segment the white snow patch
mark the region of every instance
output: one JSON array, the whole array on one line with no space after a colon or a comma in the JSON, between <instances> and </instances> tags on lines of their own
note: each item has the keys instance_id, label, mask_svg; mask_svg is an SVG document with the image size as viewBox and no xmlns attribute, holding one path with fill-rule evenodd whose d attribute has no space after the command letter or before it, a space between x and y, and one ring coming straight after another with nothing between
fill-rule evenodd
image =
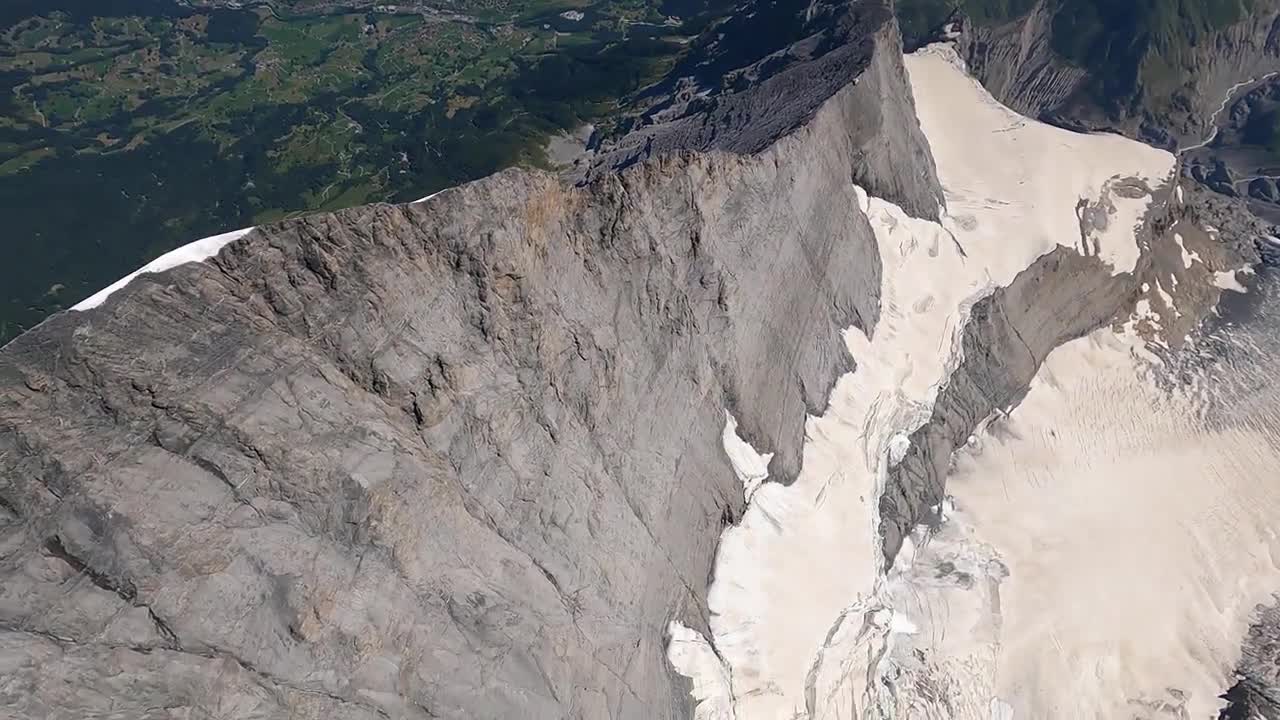
<instances>
[{"instance_id":1,"label":"white snow patch","mask_svg":"<svg viewBox=\"0 0 1280 720\"><path fill-rule=\"evenodd\" d=\"M890 440L888 451L890 456L888 458L890 466L898 465L905 457L911 446L910 438L904 433L896 433Z\"/></svg>"},{"instance_id":2,"label":"white snow patch","mask_svg":"<svg viewBox=\"0 0 1280 720\"><path fill-rule=\"evenodd\" d=\"M722 434L722 442L724 450L736 475L743 485L745 501L750 502L754 494L768 476L768 466L774 453L760 454L737 434L738 423L731 413L725 411L726 421Z\"/></svg>"},{"instance_id":3,"label":"white snow patch","mask_svg":"<svg viewBox=\"0 0 1280 720\"><path fill-rule=\"evenodd\" d=\"M735 720L728 672L704 637L676 620L668 624L669 641L667 648L667 658L676 671L692 680L690 694L696 701L694 720Z\"/></svg>"},{"instance_id":4,"label":"white snow patch","mask_svg":"<svg viewBox=\"0 0 1280 720\"><path fill-rule=\"evenodd\" d=\"M1232 270L1230 271L1219 271L1214 273L1213 281L1214 285L1221 289L1241 293L1247 292L1247 288L1237 279L1237 271Z\"/></svg>"},{"instance_id":5,"label":"white snow patch","mask_svg":"<svg viewBox=\"0 0 1280 720\"><path fill-rule=\"evenodd\" d=\"M84 311L97 307L107 300L109 296L128 285L132 280L143 274L161 272L187 263L201 262L216 255L222 248L249 233L253 228L245 228L201 239L164 254L130 274L103 289L72 307L72 311Z\"/></svg>"},{"instance_id":6,"label":"white snow patch","mask_svg":"<svg viewBox=\"0 0 1280 720\"><path fill-rule=\"evenodd\" d=\"M916 635L919 631L919 627L904 614L900 612L894 612L890 624L890 632L896 634Z\"/></svg>"},{"instance_id":7,"label":"white snow patch","mask_svg":"<svg viewBox=\"0 0 1280 720\"><path fill-rule=\"evenodd\" d=\"M954 531L943 530L915 560L919 570L899 594L921 628L913 641L952 682L947 705L966 709L996 698L1019 718L1134 717L1134 708L1169 702L1179 717L1216 717L1255 606L1280 589L1280 540L1271 528L1280 512L1280 490L1272 480L1280 458L1274 420L1244 417L1240 422L1205 424L1194 397L1161 390L1150 380L1139 340L1104 329L1053 350L1010 422L1010 431L986 438L982 455L960 454L948 486L963 508ZM992 553L1008 572L986 575L998 591L979 581L968 587L935 582L937 564Z\"/></svg>"},{"instance_id":8,"label":"white snow patch","mask_svg":"<svg viewBox=\"0 0 1280 720\"><path fill-rule=\"evenodd\" d=\"M1164 289L1157 279L1156 286L1156 290L1164 305L1168 309L1173 312L1175 317L1181 317L1182 313L1175 306L1173 297L1166 291ZM1176 277L1174 281L1176 284Z\"/></svg>"},{"instance_id":9,"label":"white snow patch","mask_svg":"<svg viewBox=\"0 0 1280 720\"><path fill-rule=\"evenodd\" d=\"M1203 262L1198 253L1189 250L1185 247L1183 236L1179 233L1175 232L1174 237L1176 243L1180 249L1184 267L1184 269L1190 269L1193 262Z\"/></svg>"},{"instance_id":10,"label":"white snow patch","mask_svg":"<svg viewBox=\"0 0 1280 720\"><path fill-rule=\"evenodd\" d=\"M941 522L946 523L955 511L955 507L954 502L951 496L947 496L940 505L940 507L937 511Z\"/></svg>"}]
</instances>

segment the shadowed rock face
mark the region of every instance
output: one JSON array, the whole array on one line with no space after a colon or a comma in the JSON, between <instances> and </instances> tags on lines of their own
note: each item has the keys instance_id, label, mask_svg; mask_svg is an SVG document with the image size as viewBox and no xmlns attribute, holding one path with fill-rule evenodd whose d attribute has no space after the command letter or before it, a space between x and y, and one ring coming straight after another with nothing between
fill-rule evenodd
<instances>
[{"instance_id":1,"label":"shadowed rock face","mask_svg":"<svg viewBox=\"0 0 1280 720\"><path fill-rule=\"evenodd\" d=\"M775 139L807 123L832 95L840 97L846 127L854 141L853 179L875 196L891 199L915 216L936 219L943 202L928 149L920 137L911 92L904 92L905 74L900 52L882 52L883 47L901 47L901 38L887 2L825 3L814 2L804 9L814 34L735 73L741 82L750 84L746 92L733 92L731 87L692 96L686 89L694 80L681 77L683 92L669 91L638 121L639 127L620 139L604 141L584 176L590 178L674 149L715 150L754 155L770 145Z\"/></svg>"},{"instance_id":2,"label":"shadowed rock face","mask_svg":"<svg viewBox=\"0 0 1280 720\"><path fill-rule=\"evenodd\" d=\"M508 171L412 206L372 206L278 224L254 231L210 261L140 278L93 311L58 315L0 351L0 700L0 709L24 717L219 715L241 718L492 717L676 718L691 714L688 683L672 674L665 659L665 625L674 618L706 632L706 591L717 537L742 512L742 491L719 446L726 408L755 447L776 453L771 475L784 480L798 471L805 413L821 411L834 378L851 367L839 333L852 324L871 331L878 317L879 257L852 188L856 177L906 206L934 214L940 196L904 78L895 28L880 3L854 3L883 21L840 39L870 54L860 76L844 63L804 119L736 153L694 153L678 145L577 186L541 172Z\"/></svg>"},{"instance_id":3,"label":"shadowed rock face","mask_svg":"<svg viewBox=\"0 0 1280 720\"><path fill-rule=\"evenodd\" d=\"M984 25L959 16L955 20L962 31L957 44L975 76L1003 103L1021 113L1070 128L1118 132L1166 149L1190 146L1202 140L1212 127L1212 117L1230 88L1241 81L1263 76L1280 68L1280 6L1273 0L1253 1L1238 21L1212 31L1186 24L1185 32L1204 32L1196 41L1162 55L1160 44L1146 47L1147 38L1133 38L1134 47L1143 46L1140 56L1128 57L1116 52L1109 74L1080 67L1054 50L1054 15L1084 13L1084 9L1055 0L1040 0L1015 19L999 24ZM1138 71L1137 60L1162 70L1144 75L1135 86L1114 97L1103 89L1110 80ZM1165 12L1174 4L1156 4L1139 12Z\"/></svg>"}]
</instances>

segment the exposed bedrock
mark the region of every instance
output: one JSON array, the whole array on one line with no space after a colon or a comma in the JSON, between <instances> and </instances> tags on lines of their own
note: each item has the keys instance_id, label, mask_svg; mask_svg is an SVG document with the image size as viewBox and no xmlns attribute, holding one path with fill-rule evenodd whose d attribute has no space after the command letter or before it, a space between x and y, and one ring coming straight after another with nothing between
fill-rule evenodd
<instances>
[{"instance_id":1,"label":"exposed bedrock","mask_svg":"<svg viewBox=\"0 0 1280 720\"><path fill-rule=\"evenodd\" d=\"M1218 303L1221 292L1212 277L1259 263L1267 254L1259 242L1267 227L1247 212L1239 200L1217 195L1185 181L1180 188L1158 188L1138 236L1142 252L1134 272L1116 274L1099 260L1063 246L1043 256L1006 287L975 303L963 336L963 360L940 391L930 420L910 436L911 446L901 462L890 469L880 504L883 551L889 566L913 528L936 519L936 508L945 498L945 486L953 455L987 419L1013 409L1021 400L1042 362L1054 348L1128 315L1139 299L1151 302L1164 333L1157 339L1176 351ZM1197 353L1162 352L1171 383ZM1177 310L1155 299L1170 287ZM1198 252L1194 271L1185 254L1189 246ZM1136 331L1147 337L1154 327L1140 321Z\"/></svg>"},{"instance_id":2,"label":"exposed bedrock","mask_svg":"<svg viewBox=\"0 0 1280 720\"><path fill-rule=\"evenodd\" d=\"M1250 628L1243 645L1242 659L1237 669L1238 682L1223 695L1226 705L1220 713L1219 720L1280 720L1280 606L1260 607L1258 619Z\"/></svg>"},{"instance_id":3,"label":"exposed bedrock","mask_svg":"<svg viewBox=\"0 0 1280 720\"><path fill-rule=\"evenodd\" d=\"M706 633L706 591L717 539L743 510L742 490L720 448L726 408L736 414L744 438L775 455L770 474L785 481L798 471L806 412L821 412L834 379L851 367L840 333L850 325L872 331L879 312L880 261L870 227L856 205L854 178L922 214L936 212L937 183L913 114L892 24L874 31L873 58L857 83L838 90L786 134L746 154L670 150L576 187L547 173L508 171L409 206L372 206L282 223L251 232L210 260L139 278L94 311L59 315L0 350L0 714L31 718L160 717L205 711L241 718L495 717L682 718L691 716L688 682L672 674L664 656L666 624L674 618Z\"/></svg>"},{"instance_id":4,"label":"exposed bedrock","mask_svg":"<svg viewBox=\"0 0 1280 720\"><path fill-rule=\"evenodd\" d=\"M1040 0L1024 17L1004 25L989 27L963 21L958 50L975 77L979 78L993 96L1018 113L1035 118L1059 107L1080 88L1087 79L1086 70L1068 64L1052 50L1053 11L1048 2Z\"/></svg>"}]
</instances>

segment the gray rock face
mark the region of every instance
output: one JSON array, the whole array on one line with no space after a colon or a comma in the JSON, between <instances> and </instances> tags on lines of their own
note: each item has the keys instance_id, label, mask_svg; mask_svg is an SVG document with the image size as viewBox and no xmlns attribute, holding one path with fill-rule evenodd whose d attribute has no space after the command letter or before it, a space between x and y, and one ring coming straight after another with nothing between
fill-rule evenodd
<instances>
[{"instance_id":1,"label":"gray rock face","mask_svg":"<svg viewBox=\"0 0 1280 720\"><path fill-rule=\"evenodd\" d=\"M1249 210L1271 224L1280 222L1280 191L1276 187L1277 159L1270 147L1272 129L1276 115L1280 110L1280 76L1272 76L1269 80L1241 90L1242 94L1226 103L1218 118L1213 142L1184 154L1184 167L1189 167L1193 177L1204 178L1214 190L1225 195L1247 197Z\"/></svg>"},{"instance_id":2,"label":"gray rock face","mask_svg":"<svg viewBox=\"0 0 1280 720\"><path fill-rule=\"evenodd\" d=\"M1215 224L1229 241L1208 241L1215 251L1207 257L1215 268L1238 268L1260 260L1255 247L1239 243L1258 236L1259 224L1238 202L1203 191L1184 187L1185 203L1170 202L1171 186L1154 190L1157 197L1140 233L1147 247L1133 273L1115 274L1097 258L1062 246L1039 259L1011 283L975 304L963 336L963 360L939 395L930 420L910 436L911 445L901 462L890 470L880 504L882 547L888 565L892 563L905 539L918 524L931 522L943 498L952 456L985 420L1007 412L1021 402L1033 377L1052 349L1099 328L1128 313L1145 290L1144 283L1174 287L1165 276L1172 263L1181 264L1181 250L1174 245L1174 234L1191 236L1198 224ZM1216 303L1218 293L1185 281L1175 292L1186 315L1161 317L1167 327L1186 334ZM1170 337L1167 342L1179 348L1181 337Z\"/></svg>"},{"instance_id":3,"label":"gray rock face","mask_svg":"<svg viewBox=\"0 0 1280 720\"><path fill-rule=\"evenodd\" d=\"M7 717L466 718L673 718L690 716L689 686L665 662L665 626L673 618L706 632L706 591L717 537L743 510L742 491L720 448L726 408L755 447L776 453L771 474L784 481L798 470L805 412L820 412L835 378L850 367L839 333L852 324L871 331L878 316L879 259L871 231L855 202L853 178L924 215L936 211L937 180L913 115L892 23L871 28L868 63L783 135L738 154L673 147L577 186L548 174L511 170L412 206L373 206L286 222L254 231L209 261L139 278L96 310L57 316L0 350L0 714Z\"/></svg>"},{"instance_id":4,"label":"gray rock face","mask_svg":"<svg viewBox=\"0 0 1280 720\"><path fill-rule=\"evenodd\" d=\"M1280 605L1260 609L1258 621L1251 627L1243 645L1243 658L1238 667L1238 682L1224 694L1227 704L1220 714L1220 720L1275 720L1280 717Z\"/></svg>"},{"instance_id":5,"label":"gray rock face","mask_svg":"<svg viewBox=\"0 0 1280 720\"><path fill-rule=\"evenodd\" d=\"M1269 178L1255 178L1248 183L1248 192L1250 197L1261 200L1273 202L1280 198L1275 181Z\"/></svg>"}]
</instances>

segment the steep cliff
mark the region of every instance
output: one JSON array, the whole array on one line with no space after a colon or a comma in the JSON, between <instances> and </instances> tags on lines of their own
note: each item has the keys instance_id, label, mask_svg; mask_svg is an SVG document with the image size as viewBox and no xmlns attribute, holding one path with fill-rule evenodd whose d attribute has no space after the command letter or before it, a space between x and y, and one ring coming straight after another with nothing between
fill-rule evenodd
<instances>
[{"instance_id":1,"label":"steep cliff","mask_svg":"<svg viewBox=\"0 0 1280 720\"><path fill-rule=\"evenodd\" d=\"M757 109L683 118L733 118L731 141L683 135L580 182L515 169L408 206L374 206L260 227L209 260L138 278L93 310L56 316L0 352L0 708L19 717L158 716L210 712L251 717L687 717L691 690L664 659L669 620L707 629L706 591L718 536L743 513L743 492L719 446L726 409L737 417L744 437L776 453L769 470L779 480L798 472L806 413L821 412L834 379L852 367L839 336L849 326L873 332L879 313L880 256L855 196L854 177L919 213L936 215L941 194L914 115L891 14L881 2L823 8L832 21L803 43L791 72L721 99L716 107ZM807 106L778 105L780 89L809 91Z\"/></svg>"}]
</instances>

